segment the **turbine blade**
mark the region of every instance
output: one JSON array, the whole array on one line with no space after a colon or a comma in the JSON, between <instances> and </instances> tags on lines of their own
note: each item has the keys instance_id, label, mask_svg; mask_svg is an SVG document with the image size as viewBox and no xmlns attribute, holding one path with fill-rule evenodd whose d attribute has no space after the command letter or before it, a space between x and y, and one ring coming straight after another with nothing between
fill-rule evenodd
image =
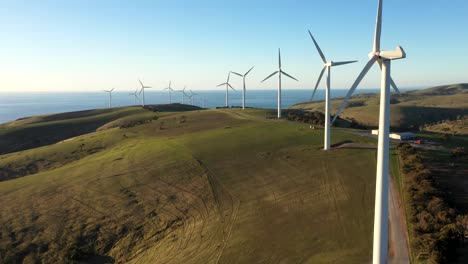
<instances>
[{"instance_id":1,"label":"turbine blade","mask_svg":"<svg viewBox=\"0 0 468 264\"><path fill-rule=\"evenodd\" d=\"M215 87L219 87L227 84L228 83L223 83L218 85ZM191 91L191 90L190 89L190 91Z\"/></svg>"},{"instance_id":2,"label":"turbine blade","mask_svg":"<svg viewBox=\"0 0 468 264\"><path fill-rule=\"evenodd\" d=\"M290 78L295 80L298 81L298 80L290 75L283 71L280 72Z\"/></svg>"},{"instance_id":3,"label":"turbine blade","mask_svg":"<svg viewBox=\"0 0 468 264\"><path fill-rule=\"evenodd\" d=\"M376 22L376 26L374 40L374 44L373 51L374 53L380 51L380 42L381 36L382 18L382 0L379 0L377 14Z\"/></svg>"},{"instance_id":4,"label":"turbine blade","mask_svg":"<svg viewBox=\"0 0 468 264\"><path fill-rule=\"evenodd\" d=\"M111 92L116 88L113 88L109 91Z\"/></svg>"},{"instance_id":5,"label":"turbine blade","mask_svg":"<svg viewBox=\"0 0 468 264\"><path fill-rule=\"evenodd\" d=\"M227 84L231 89L237 92L230 84Z\"/></svg>"},{"instance_id":6,"label":"turbine blade","mask_svg":"<svg viewBox=\"0 0 468 264\"><path fill-rule=\"evenodd\" d=\"M323 75L326 69L326 67L325 65L320 73L319 77L317 81L312 95L310 100L311 102L315 94L320 82Z\"/></svg>"},{"instance_id":7,"label":"turbine blade","mask_svg":"<svg viewBox=\"0 0 468 264\"><path fill-rule=\"evenodd\" d=\"M270 75L263 80L262 79L261 83L265 81L279 72L280 71L276 71Z\"/></svg>"},{"instance_id":8,"label":"turbine blade","mask_svg":"<svg viewBox=\"0 0 468 264\"><path fill-rule=\"evenodd\" d=\"M141 94L144 89L145 88L141 88L140 92L138 93Z\"/></svg>"},{"instance_id":9,"label":"turbine blade","mask_svg":"<svg viewBox=\"0 0 468 264\"><path fill-rule=\"evenodd\" d=\"M357 62L356 60L354 61L349 61L337 62L333 62L332 66L338 66L342 65L349 64Z\"/></svg>"},{"instance_id":10,"label":"turbine blade","mask_svg":"<svg viewBox=\"0 0 468 264\"><path fill-rule=\"evenodd\" d=\"M278 53L279 63L279 69L281 69L281 56L280 49L278 49Z\"/></svg>"},{"instance_id":11,"label":"turbine blade","mask_svg":"<svg viewBox=\"0 0 468 264\"><path fill-rule=\"evenodd\" d=\"M311 37L318 52L324 64L327 63L326 59L322 51L317 43L315 39L309 29L309 33Z\"/></svg>"},{"instance_id":12,"label":"turbine blade","mask_svg":"<svg viewBox=\"0 0 468 264\"><path fill-rule=\"evenodd\" d=\"M351 87L335 115L332 121L332 125L334 123L336 119L339 115L346 105L348 101L357 87L365 76L369 70L373 65L379 56L375 55L371 58L370 58L368 62L363 69Z\"/></svg>"},{"instance_id":13,"label":"turbine blade","mask_svg":"<svg viewBox=\"0 0 468 264\"><path fill-rule=\"evenodd\" d=\"M251 69L247 71L244 75L245 76L247 76L250 72L255 66L253 66L250 68Z\"/></svg>"},{"instance_id":14,"label":"turbine blade","mask_svg":"<svg viewBox=\"0 0 468 264\"><path fill-rule=\"evenodd\" d=\"M229 83L230 77L230 73L232 72L229 72L228 75L226 83Z\"/></svg>"},{"instance_id":15,"label":"turbine blade","mask_svg":"<svg viewBox=\"0 0 468 264\"><path fill-rule=\"evenodd\" d=\"M231 73L235 74L241 77L242 77L244 76L236 72L231 71Z\"/></svg>"},{"instance_id":16,"label":"turbine blade","mask_svg":"<svg viewBox=\"0 0 468 264\"><path fill-rule=\"evenodd\" d=\"M141 81L140 79L139 81L141 85L143 89L144 87L144 86L142 82Z\"/></svg>"}]
</instances>

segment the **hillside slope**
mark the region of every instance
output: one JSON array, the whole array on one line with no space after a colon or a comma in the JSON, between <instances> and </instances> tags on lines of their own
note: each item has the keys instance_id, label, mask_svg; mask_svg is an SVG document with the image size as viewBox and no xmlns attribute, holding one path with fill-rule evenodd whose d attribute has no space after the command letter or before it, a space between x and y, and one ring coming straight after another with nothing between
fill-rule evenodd
<instances>
[{"instance_id":1,"label":"hillside slope","mask_svg":"<svg viewBox=\"0 0 468 264\"><path fill-rule=\"evenodd\" d=\"M0 156L0 166L11 168L4 175L18 174L0 182L0 222L0 262L7 263L108 262L151 263L361 263L370 261L374 189L375 151L367 149L343 149L326 153L320 150L323 134L321 130L310 130L303 124L278 121L268 121L237 114L232 110L211 110L179 113L157 113L159 120L127 128L111 128L56 144ZM55 165L48 167L38 166L34 171L17 174L23 167L40 158ZM368 139L335 131L332 143L348 140L368 142ZM251 109L252 116L263 116Z\"/></svg>"},{"instance_id":2,"label":"hillside slope","mask_svg":"<svg viewBox=\"0 0 468 264\"><path fill-rule=\"evenodd\" d=\"M454 120L461 116L468 115L468 84L455 84L414 91L404 92L399 95L393 94L391 105L391 127L396 130L417 129L421 126L430 124L449 119ZM354 120L363 125L371 127L378 127L379 101L379 94L360 94L352 97L349 101L348 105L342 112L340 117L345 119ZM304 102L290 107L290 109L301 109L309 111L323 111L324 107L324 102ZM331 99L331 108L332 114L336 112L344 98Z\"/></svg>"}]
</instances>

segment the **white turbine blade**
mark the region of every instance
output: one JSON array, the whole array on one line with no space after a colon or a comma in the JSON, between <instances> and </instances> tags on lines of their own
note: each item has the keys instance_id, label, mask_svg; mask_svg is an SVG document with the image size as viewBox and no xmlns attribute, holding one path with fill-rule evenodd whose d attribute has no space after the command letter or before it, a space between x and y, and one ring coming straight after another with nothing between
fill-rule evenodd
<instances>
[{"instance_id":1,"label":"white turbine blade","mask_svg":"<svg viewBox=\"0 0 468 264\"><path fill-rule=\"evenodd\" d=\"M242 77L244 76L236 72L231 71L231 73L235 74L241 77Z\"/></svg>"},{"instance_id":2,"label":"white turbine blade","mask_svg":"<svg viewBox=\"0 0 468 264\"><path fill-rule=\"evenodd\" d=\"M391 76L389 78L390 84L394 89L397 94L400 94L400 92L394 81Z\"/></svg>"},{"instance_id":3,"label":"white turbine blade","mask_svg":"<svg viewBox=\"0 0 468 264\"><path fill-rule=\"evenodd\" d=\"M231 89L237 92L230 84L227 84Z\"/></svg>"},{"instance_id":4,"label":"white turbine blade","mask_svg":"<svg viewBox=\"0 0 468 264\"><path fill-rule=\"evenodd\" d=\"M139 93L140 95L144 89L144 87L142 88L141 89Z\"/></svg>"},{"instance_id":5,"label":"white turbine blade","mask_svg":"<svg viewBox=\"0 0 468 264\"><path fill-rule=\"evenodd\" d=\"M228 83L223 83L218 85L215 87L219 87L227 84ZM190 91L191 91L191 90L190 89Z\"/></svg>"},{"instance_id":6,"label":"white turbine blade","mask_svg":"<svg viewBox=\"0 0 468 264\"><path fill-rule=\"evenodd\" d=\"M278 49L278 53L279 63L279 69L281 69L281 56L280 49Z\"/></svg>"},{"instance_id":7,"label":"white turbine blade","mask_svg":"<svg viewBox=\"0 0 468 264\"><path fill-rule=\"evenodd\" d=\"M290 75L283 71L280 72L290 78L295 80L298 81L298 80Z\"/></svg>"},{"instance_id":8,"label":"white turbine blade","mask_svg":"<svg viewBox=\"0 0 468 264\"><path fill-rule=\"evenodd\" d=\"M315 39L309 29L309 33L311 37L318 52L324 64L327 63L326 59L323 53Z\"/></svg>"},{"instance_id":9,"label":"white turbine blade","mask_svg":"<svg viewBox=\"0 0 468 264\"><path fill-rule=\"evenodd\" d=\"M381 36L382 18L382 0L379 0L377 13L376 26L374 40L374 44L373 51L374 53L380 51L380 42Z\"/></svg>"},{"instance_id":10,"label":"white turbine blade","mask_svg":"<svg viewBox=\"0 0 468 264\"><path fill-rule=\"evenodd\" d=\"M250 73L250 71L256 66L253 66L243 75L246 76Z\"/></svg>"},{"instance_id":11,"label":"white turbine blade","mask_svg":"<svg viewBox=\"0 0 468 264\"><path fill-rule=\"evenodd\" d=\"M230 77L230 73L232 72L229 72L228 75L226 83L229 83Z\"/></svg>"},{"instance_id":12,"label":"white turbine blade","mask_svg":"<svg viewBox=\"0 0 468 264\"><path fill-rule=\"evenodd\" d=\"M141 81L140 79L139 81L141 85L143 89L144 87L144 86L142 82Z\"/></svg>"},{"instance_id":13,"label":"white turbine blade","mask_svg":"<svg viewBox=\"0 0 468 264\"><path fill-rule=\"evenodd\" d=\"M379 56L375 55L371 58L370 58L368 62L363 69L351 87L335 115L332 121L332 125L334 123L336 119L339 115L346 105L348 101L357 87L378 58L378 57Z\"/></svg>"},{"instance_id":14,"label":"white turbine blade","mask_svg":"<svg viewBox=\"0 0 468 264\"><path fill-rule=\"evenodd\" d=\"M315 94L320 82L323 75L326 69L326 67L325 65L320 73L319 77L317 81L312 95L310 100L311 102Z\"/></svg>"},{"instance_id":15,"label":"white turbine blade","mask_svg":"<svg viewBox=\"0 0 468 264\"><path fill-rule=\"evenodd\" d=\"M109 92L111 91L105 90L103 91L108 92Z\"/></svg>"},{"instance_id":16,"label":"white turbine blade","mask_svg":"<svg viewBox=\"0 0 468 264\"><path fill-rule=\"evenodd\" d=\"M279 72L280 71L276 71L270 75L263 80L262 79L261 83L265 81Z\"/></svg>"},{"instance_id":17,"label":"white turbine blade","mask_svg":"<svg viewBox=\"0 0 468 264\"><path fill-rule=\"evenodd\" d=\"M349 64L357 62L356 60L354 61L349 61L337 62L333 62L332 66L337 66Z\"/></svg>"}]
</instances>

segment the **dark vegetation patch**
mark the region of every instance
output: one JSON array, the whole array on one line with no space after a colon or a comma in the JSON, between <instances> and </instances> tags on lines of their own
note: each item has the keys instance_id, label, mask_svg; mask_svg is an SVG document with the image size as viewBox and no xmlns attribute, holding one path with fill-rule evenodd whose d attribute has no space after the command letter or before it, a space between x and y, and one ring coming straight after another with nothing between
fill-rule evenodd
<instances>
[{"instance_id":1,"label":"dark vegetation patch","mask_svg":"<svg viewBox=\"0 0 468 264\"><path fill-rule=\"evenodd\" d=\"M300 122L317 125L324 126L325 122L325 117L324 113L317 111L312 111L314 112L309 111L297 110L288 110L287 115L287 119L291 121L295 121Z\"/></svg>"},{"instance_id":2,"label":"dark vegetation patch","mask_svg":"<svg viewBox=\"0 0 468 264\"><path fill-rule=\"evenodd\" d=\"M450 194L442 189L436 180L436 173L427 164L433 162L429 157L433 155L426 156L420 151L406 143L402 143L398 147L400 155L400 161L401 167L404 177L403 186L410 236L410 245L413 259L423 263L449 263L457 259L460 251L460 248L466 246L468 235L468 215L463 215L458 212L454 208L450 198Z\"/></svg>"}]
</instances>

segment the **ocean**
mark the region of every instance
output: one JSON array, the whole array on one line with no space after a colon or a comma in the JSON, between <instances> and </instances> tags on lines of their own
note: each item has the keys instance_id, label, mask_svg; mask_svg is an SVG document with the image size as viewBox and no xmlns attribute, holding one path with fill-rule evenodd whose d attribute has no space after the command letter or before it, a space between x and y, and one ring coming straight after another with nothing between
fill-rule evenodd
<instances>
[{"instance_id":1,"label":"ocean","mask_svg":"<svg viewBox=\"0 0 468 264\"><path fill-rule=\"evenodd\" d=\"M0 123L12 121L20 118L39 115L75 111L108 107L108 94L104 92L50 92L10 93L4 92L0 94ZM246 106L250 107L265 108L276 108L277 104L277 90L247 90L246 95ZM199 90L193 92L198 94L194 96L194 104L201 107L212 108L220 106L225 106L225 90ZM311 100L310 99L313 90L299 89L282 89L282 106L286 108L294 104ZM167 91L157 91L145 90L145 104L165 104L169 102L169 96ZM131 91L115 91L112 95L112 99L113 107L117 107L134 105L134 97L130 95ZM241 91L229 91L229 104L232 106L242 106L242 95ZM334 89L330 92L332 98L345 96L348 90L344 89ZM318 89L313 101L324 100L325 94L325 89ZM172 93L172 103L182 103L182 98L181 93ZM378 92L378 89L358 89L355 93L371 93ZM185 97L185 103L189 104L189 99Z\"/></svg>"}]
</instances>

